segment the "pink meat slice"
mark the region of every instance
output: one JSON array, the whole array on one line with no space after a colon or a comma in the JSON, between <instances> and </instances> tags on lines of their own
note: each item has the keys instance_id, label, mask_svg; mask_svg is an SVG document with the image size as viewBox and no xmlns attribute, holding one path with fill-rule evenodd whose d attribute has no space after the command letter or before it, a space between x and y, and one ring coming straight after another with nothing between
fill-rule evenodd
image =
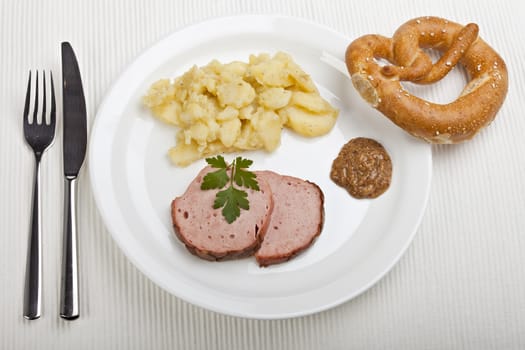
<instances>
[{"instance_id":1,"label":"pink meat slice","mask_svg":"<svg viewBox=\"0 0 525 350\"><path fill-rule=\"evenodd\" d=\"M285 176L269 171L257 171L257 179L266 181L271 186L274 205L268 228L265 233L263 241L255 256L260 266L266 266L287 261L309 247L320 233L324 222L324 196L320 188L314 183L290 176Z\"/></svg>"},{"instance_id":2,"label":"pink meat slice","mask_svg":"<svg viewBox=\"0 0 525 350\"><path fill-rule=\"evenodd\" d=\"M207 167L200 171L196 178L192 181L184 194L174 199L171 205L172 219L176 235L185 245L190 252L206 260L219 260L244 257L252 254L259 248L264 234L268 226L273 206L272 192L265 180L257 178L261 191L246 190L250 206L249 210L241 210L241 214L233 223L229 224L222 215L222 208L214 209L213 204L218 190L201 190L201 184L205 175L209 172L217 169Z\"/></svg>"}]
</instances>

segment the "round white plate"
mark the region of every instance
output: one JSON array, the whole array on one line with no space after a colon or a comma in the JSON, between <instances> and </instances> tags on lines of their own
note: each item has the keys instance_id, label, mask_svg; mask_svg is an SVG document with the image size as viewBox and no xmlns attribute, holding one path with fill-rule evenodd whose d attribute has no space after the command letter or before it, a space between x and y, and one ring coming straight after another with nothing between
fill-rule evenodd
<instances>
[{"instance_id":1,"label":"round white plate","mask_svg":"<svg viewBox=\"0 0 525 350\"><path fill-rule=\"evenodd\" d=\"M424 212L431 183L431 149L429 145L409 136L369 106L357 95L348 77L343 60L348 38L329 29L298 19L274 16L241 16L216 19L183 28L149 48L128 67L109 92L98 112L90 141L89 168L95 198L101 214L114 239L130 260L148 277L163 288L186 301L217 312L251 318L272 319L306 315L333 307L356 296L374 284L395 264L412 240ZM201 161L186 168L179 168L170 164L166 151L175 143L175 129L158 122L142 104L141 99L152 82L162 78L178 76L194 65L205 65L214 58L224 62L236 60L247 61L250 53L286 51L312 77L324 97L341 110L337 124L328 135L308 140L285 130L281 145L275 153L253 152L243 154L254 160L253 169L268 169L316 182L324 191L326 221L321 235L308 250L291 261L261 269L252 258L223 262L208 262L191 255L173 234L170 213L171 200L182 193L205 162ZM391 155L394 170L391 186L387 192L375 200L355 200L329 179L331 163L345 142L356 136L372 137L382 143ZM224 155L228 161L235 155Z\"/></svg>"}]
</instances>

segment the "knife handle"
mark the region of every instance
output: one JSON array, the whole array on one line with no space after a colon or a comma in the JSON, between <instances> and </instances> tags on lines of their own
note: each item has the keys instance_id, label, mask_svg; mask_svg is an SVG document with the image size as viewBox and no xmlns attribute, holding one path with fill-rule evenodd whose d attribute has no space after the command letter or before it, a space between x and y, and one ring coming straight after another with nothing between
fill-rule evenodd
<instances>
[{"instance_id":1,"label":"knife handle","mask_svg":"<svg viewBox=\"0 0 525 350\"><path fill-rule=\"evenodd\" d=\"M77 189L77 178L66 176L65 181L65 195L64 202L65 206L64 219L63 251L62 264L61 291L60 316L61 317L70 321L79 317L78 277L77 236L76 203Z\"/></svg>"}]
</instances>

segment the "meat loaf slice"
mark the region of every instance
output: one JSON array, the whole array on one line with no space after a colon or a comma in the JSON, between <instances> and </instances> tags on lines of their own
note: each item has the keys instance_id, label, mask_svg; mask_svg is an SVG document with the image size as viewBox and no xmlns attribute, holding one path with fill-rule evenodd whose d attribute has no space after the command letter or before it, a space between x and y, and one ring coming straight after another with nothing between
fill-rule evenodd
<instances>
[{"instance_id":1,"label":"meat loaf slice","mask_svg":"<svg viewBox=\"0 0 525 350\"><path fill-rule=\"evenodd\" d=\"M233 223L228 224L221 212L222 208L214 210L213 205L218 190L201 190L201 184L205 175L214 169L209 166L200 171L196 178L192 181L184 194L180 197L175 198L172 202L171 209L173 223L176 235L185 245L190 252L206 260L219 260L235 258L251 255L259 248L263 235L267 228L273 207L272 192L265 180L258 179L260 191L247 190L250 210L241 210L241 214Z\"/></svg>"},{"instance_id":2,"label":"meat loaf slice","mask_svg":"<svg viewBox=\"0 0 525 350\"><path fill-rule=\"evenodd\" d=\"M274 205L269 225L260 248L255 254L256 259L260 266L266 266L287 261L310 246L321 231L324 221L324 196L320 188L314 183L293 177L280 175L270 171L256 172L258 181L264 180L271 186Z\"/></svg>"}]
</instances>

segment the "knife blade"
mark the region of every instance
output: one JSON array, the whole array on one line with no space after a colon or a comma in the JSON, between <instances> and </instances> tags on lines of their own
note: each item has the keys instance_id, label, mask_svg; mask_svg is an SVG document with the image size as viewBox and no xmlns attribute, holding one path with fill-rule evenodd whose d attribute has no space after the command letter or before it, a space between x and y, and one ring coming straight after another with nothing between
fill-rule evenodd
<instances>
[{"instance_id":1,"label":"knife blade","mask_svg":"<svg viewBox=\"0 0 525 350\"><path fill-rule=\"evenodd\" d=\"M75 54L69 42L63 42L61 46L62 52L63 103L63 150L64 172L65 176L77 176L85 157L87 140L87 132L86 107L84 94L79 67Z\"/></svg>"},{"instance_id":2,"label":"knife blade","mask_svg":"<svg viewBox=\"0 0 525 350\"><path fill-rule=\"evenodd\" d=\"M64 222L62 266L61 289L60 316L65 319L71 320L79 318L78 273L77 212L76 208L77 196L77 178L85 157L87 140L87 117L85 99L80 72L77 60L71 45L64 41L61 45L62 56L63 108L63 163L65 180L64 201Z\"/></svg>"}]
</instances>

